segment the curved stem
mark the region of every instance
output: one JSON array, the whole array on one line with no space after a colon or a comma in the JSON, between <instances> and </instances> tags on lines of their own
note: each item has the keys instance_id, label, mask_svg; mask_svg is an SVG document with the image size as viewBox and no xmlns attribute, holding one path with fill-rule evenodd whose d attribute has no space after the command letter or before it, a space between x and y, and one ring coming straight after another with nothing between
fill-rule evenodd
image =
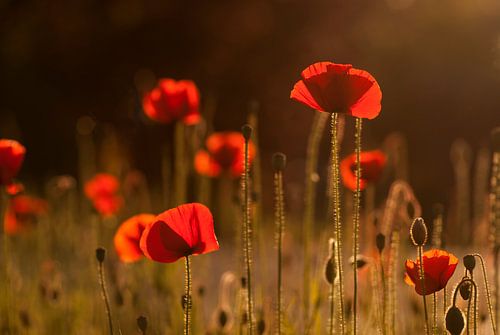
<instances>
[{"instance_id":1,"label":"curved stem","mask_svg":"<svg viewBox=\"0 0 500 335\"><path fill-rule=\"evenodd\" d=\"M105 309L108 321L109 327L109 331L110 335L113 335L113 327L111 311L109 299L107 291L105 279L104 275L103 264L102 262L98 262L98 271L102 297L105 303Z\"/></svg>"},{"instance_id":2,"label":"curved stem","mask_svg":"<svg viewBox=\"0 0 500 335\"><path fill-rule=\"evenodd\" d=\"M477 309L477 299L478 291L477 286L474 280L470 278L466 277L464 277L459 283L456 287L453 293L452 305L456 307L456 298L461 286L465 283L469 283L473 286L474 292L474 335L478 334L477 333L477 317L476 313ZM467 316L467 323L469 321Z\"/></svg>"},{"instance_id":3,"label":"curved stem","mask_svg":"<svg viewBox=\"0 0 500 335\"><path fill-rule=\"evenodd\" d=\"M429 329L428 314L426 300L425 279L424 265L423 258L423 249L422 245L417 247L418 251L418 255L420 264L419 263L420 272L420 276L422 288L422 293L424 310L425 324L426 334L429 335Z\"/></svg>"},{"instance_id":4,"label":"curved stem","mask_svg":"<svg viewBox=\"0 0 500 335\"><path fill-rule=\"evenodd\" d=\"M353 232L353 256L354 260L353 265L353 284L354 288L353 299L353 335L357 335L357 307L358 285L358 279L357 258L359 246L358 238L359 232L360 209L361 193L360 189L361 167L360 157L361 153L361 142L362 122L362 118L355 118L355 145L356 167L355 173L356 179L356 190L354 195Z\"/></svg>"},{"instance_id":5,"label":"curved stem","mask_svg":"<svg viewBox=\"0 0 500 335\"><path fill-rule=\"evenodd\" d=\"M496 326L495 319L492 307L491 299L491 295L487 278L487 273L485 263L483 257L479 254L474 254L472 255L480 259L481 264L482 272L485 288L487 300L488 309L490 317L492 328L493 334L495 335L497 334L496 330Z\"/></svg>"},{"instance_id":6,"label":"curved stem","mask_svg":"<svg viewBox=\"0 0 500 335\"><path fill-rule=\"evenodd\" d=\"M342 238L341 223L340 200L340 188L339 163L338 140L337 134L338 128L338 113L331 113L331 170L333 181L331 184L331 193L333 197L333 208L331 220L332 220L335 230L336 248L336 255L335 259L337 263L337 268L339 281L338 285L339 299L338 323L340 326L340 334L345 335L344 312L344 300L343 275L342 252ZM334 334L331 330L330 335Z\"/></svg>"},{"instance_id":7,"label":"curved stem","mask_svg":"<svg viewBox=\"0 0 500 335\"><path fill-rule=\"evenodd\" d=\"M188 335L191 334L191 315L192 303L191 288L192 284L191 275L190 256L185 256L185 283L184 308L184 335Z\"/></svg>"}]
</instances>

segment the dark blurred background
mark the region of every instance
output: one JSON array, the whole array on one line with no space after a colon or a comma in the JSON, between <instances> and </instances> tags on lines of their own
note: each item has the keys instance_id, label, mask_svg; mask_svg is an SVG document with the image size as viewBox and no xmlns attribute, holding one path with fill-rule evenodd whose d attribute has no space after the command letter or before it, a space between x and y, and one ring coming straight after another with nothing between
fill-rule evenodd
<instances>
[{"instance_id":1,"label":"dark blurred background","mask_svg":"<svg viewBox=\"0 0 500 335\"><path fill-rule=\"evenodd\" d=\"M370 149L378 147L389 132L400 131L407 137L410 162L410 181L426 207L437 201L448 201L454 182L449 153L452 142L458 137L465 138L475 152L480 146L488 144L489 131L500 122L500 6L497 0L335 0L314 1L294 0L216 1L149 1L127 0L105 1L0 1L0 136L20 139L29 150L21 177L44 179L55 174L69 173L75 175L77 170L76 121L80 116L89 115L100 123L114 124L130 154L133 167L146 170L158 165L151 149L160 144L155 137L159 130L141 118L134 81L140 73L154 73L157 77L190 78L198 84L205 104L209 99L216 107L214 126L216 130L237 129L245 122L249 101L260 101L260 139L263 163L267 167L272 153L279 150L288 154L291 168L288 178L291 184L302 185L306 141L313 113L303 106L289 100L289 94L302 69L314 61L329 60L368 70L376 77L383 91L383 111L378 119L365 123L364 147ZM352 120L348 120L345 154L352 148ZM321 163L327 164L326 138Z\"/></svg>"}]
</instances>

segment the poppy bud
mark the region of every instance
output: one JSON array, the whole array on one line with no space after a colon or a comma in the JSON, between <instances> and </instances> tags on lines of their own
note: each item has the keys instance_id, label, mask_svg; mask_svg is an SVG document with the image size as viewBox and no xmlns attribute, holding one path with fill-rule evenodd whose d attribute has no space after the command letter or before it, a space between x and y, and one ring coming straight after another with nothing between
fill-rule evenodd
<instances>
[{"instance_id":1,"label":"poppy bud","mask_svg":"<svg viewBox=\"0 0 500 335\"><path fill-rule=\"evenodd\" d=\"M368 262L368 260L365 256L359 255L357 257L356 264L356 268L359 269L363 268ZM353 265L354 263L354 259L352 256L349 261L350 265Z\"/></svg>"},{"instance_id":2,"label":"poppy bud","mask_svg":"<svg viewBox=\"0 0 500 335\"><path fill-rule=\"evenodd\" d=\"M245 124L241 129L242 134L246 141L249 141L251 137L252 133L253 130L251 126L247 124Z\"/></svg>"},{"instance_id":3,"label":"poppy bud","mask_svg":"<svg viewBox=\"0 0 500 335\"><path fill-rule=\"evenodd\" d=\"M376 236L376 246L380 254L381 253L385 247L385 235L381 234L383 233L378 233Z\"/></svg>"},{"instance_id":4,"label":"poppy bud","mask_svg":"<svg viewBox=\"0 0 500 335\"><path fill-rule=\"evenodd\" d=\"M491 134L492 148L494 152L500 152L500 127L497 127L492 130Z\"/></svg>"},{"instance_id":5,"label":"poppy bud","mask_svg":"<svg viewBox=\"0 0 500 335\"><path fill-rule=\"evenodd\" d=\"M275 153L272 158L272 164L275 171L282 171L285 169L286 165L286 155L282 153L278 152L279 153Z\"/></svg>"},{"instance_id":6,"label":"poppy bud","mask_svg":"<svg viewBox=\"0 0 500 335\"><path fill-rule=\"evenodd\" d=\"M463 257L463 262L465 267L471 274L474 269L476 264L475 258L474 256L469 254Z\"/></svg>"},{"instance_id":7,"label":"poppy bud","mask_svg":"<svg viewBox=\"0 0 500 335\"><path fill-rule=\"evenodd\" d=\"M324 267L324 277L328 284L333 285L335 279L337 274L336 273L336 268L335 264L334 259L333 257L329 257Z\"/></svg>"},{"instance_id":8,"label":"poppy bud","mask_svg":"<svg viewBox=\"0 0 500 335\"><path fill-rule=\"evenodd\" d=\"M219 329L223 329L227 323L228 321L228 316L225 310L221 308L218 314L218 321Z\"/></svg>"},{"instance_id":9,"label":"poppy bud","mask_svg":"<svg viewBox=\"0 0 500 335\"><path fill-rule=\"evenodd\" d=\"M459 335L461 334L463 330L465 325L464 318L461 311L455 306L451 306L453 307L449 308L446 314L445 320L446 328L450 333L452 335Z\"/></svg>"},{"instance_id":10,"label":"poppy bud","mask_svg":"<svg viewBox=\"0 0 500 335\"><path fill-rule=\"evenodd\" d=\"M241 286L242 288L246 288L246 282L247 284L246 277L241 277L240 282L241 280Z\"/></svg>"},{"instance_id":11,"label":"poppy bud","mask_svg":"<svg viewBox=\"0 0 500 335\"><path fill-rule=\"evenodd\" d=\"M140 330L144 335L147 329L148 324L147 319L145 316L139 316L137 319L137 325Z\"/></svg>"},{"instance_id":12,"label":"poppy bud","mask_svg":"<svg viewBox=\"0 0 500 335\"><path fill-rule=\"evenodd\" d=\"M266 326L265 321L263 318L260 318L257 323L257 334L260 335L264 334L265 330L266 330Z\"/></svg>"},{"instance_id":13,"label":"poppy bud","mask_svg":"<svg viewBox=\"0 0 500 335\"><path fill-rule=\"evenodd\" d=\"M427 240L427 229L426 225L424 221L421 217L417 217L413 222L410 228L410 236L412 241L415 246L424 246Z\"/></svg>"},{"instance_id":14,"label":"poppy bud","mask_svg":"<svg viewBox=\"0 0 500 335\"><path fill-rule=\"evenodd\" d=\"M461 297L465 300L469 300L469 299L471 295L471 286L470 282L466 281L467 282L464 282L460 285L459 290Z\"/></svg>"},{"instance_id":15,"label":"poppy bud","mask_svg":"<svg viewBox=\"0 0 500 335\"><path fill-rule=\"evenodd\" d=\"M101 263L104 261L106 253L106 250L104 248L100 247L96 249L95 253L97 261Z\"/></svg>"}]
</instances>

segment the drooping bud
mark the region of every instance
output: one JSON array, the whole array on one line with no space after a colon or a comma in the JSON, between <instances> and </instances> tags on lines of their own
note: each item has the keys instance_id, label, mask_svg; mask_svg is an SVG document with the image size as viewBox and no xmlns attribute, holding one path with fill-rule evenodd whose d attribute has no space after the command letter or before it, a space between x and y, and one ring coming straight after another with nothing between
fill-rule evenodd
<instances>
[{"instance_id":1,"label":"drooping bud","mask_svg":"<svg viewBox=\"0 0 500 335\"><path fill-rule=\"evenodd\" d=\"M410 228L410 236L412 241L415 246L421 246L425 245L428 236L427 229L426 225L424 221L421 217L416 217L418 218L415 218Z\"/></svg>"},{"instance_id":2,"label":"drooping bud","mask_svg":"<svg viewBox=\"0 0 500 335\"><path fill-rule=\"evenodd\" d=\"M286 155L280 152L273 154L272 161L273 169L276 171L282 171L285 169L286 165Z\"/></svg>"},{"instance_id":3,"label":"drooping bud","mask_svg":"<svg viewBox=\"0 0 500 335\"><path fill-rule=\"evenodd\" d=\"M476 263L475 257L472 255L470 254L463 257L463 262L465 267L468 271L472 273L473 269L474 270Z\"/></svg>"},{"instance_id":4,"label":"drooping bud","mask_svg":"<svg viewBox=\"0 0 500 335\"><path fill-rule=\"evenodd\" d=\"M250 140L252 133L253 130L251 126L247 124L246 124L242 126L241 130L242 134L246 141Z\"/></svg>"},{"instance_id":5,"label":"drooping bud","mask_svg":"<svg viewBox=\"0 0 500 335\"><path fill-rule=\"evenodd\" d=\"M324 277L327 282L331 285L333 285L335 279L337 274L336 271L336 265L333 257L329 257L324 267Z\"/></svg>"},{"instance_id":6,"label":"drooping bud","mask_svg":"<svg viewBox=\"0 0 500 335\"><path fill-rule=\"evenodd\" d=\"M463 315L461 311L455 306L453 306L448 309L445 319L446 328L450 333L452 335L460 335L462 332L464 328L465 324Z\"/></svg>"},{"instance_id":7,"label":"drooping bud","mask_svg":"<svg viewBox=\"0 0 500 335\"><path fill-rule=\"evenodd\" d=\"M147 318L144 316L139 316L137 319L137 325L139 329L140 329L143 334L145 334L147 329L148 323Z\"/></svg>"},{"instance_id":8,"label":"drooping bud","mask_svg":"<svg viewBox=\"0 0 500 335\"><path fill-rule=\"evenodd\" d=\"M356 263L356 267L357 269L361 269L369 262L367 257L366 257L362 255L358 255L357 258ZM349 260L349 262L351 266L354 265L354 257L351 257Z\"/></svg>"},{"instance_id":9,"label":"drooping bud","mask_svg":"<svg viewBox=\"0 0 500 335\"><path fill-rule=\"evenodd\" d=\"M104 248L100 247L96 249L95 253L97 261L101 263L104 261L106 253L106 250Z\"/></svg>"},{"instance_id":10,"label":"drooping bud","mask_svg":"<svg viewBox=\"0 0 500 335\"><path fill-rule=\"evenodd\" d=\"M465 300L469 300L469 299L471 295L471 286L470 282L466 281L467 282L464 282L460 285L459 290L461 297Z\"/></svg>"},{"instance_id":11,"label":"drooping bud","mask_svg":"<svg viewBox=\"0 0 500 335\"><path fill-rule=\"evenodd\" d=\"M385 247L385 235L381 234L383 233L378 233L376 236L376 246L380 254L381 253Z\"/></svg>"}]
</instances>

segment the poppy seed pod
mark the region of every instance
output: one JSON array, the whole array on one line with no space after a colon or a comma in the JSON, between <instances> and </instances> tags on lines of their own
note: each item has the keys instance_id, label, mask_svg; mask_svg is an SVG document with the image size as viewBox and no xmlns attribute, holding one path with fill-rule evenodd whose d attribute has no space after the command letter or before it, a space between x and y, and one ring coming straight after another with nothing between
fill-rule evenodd
<instances>
[{"instance_id":1,"label":"poppy seed pod","mask_svg":"<svg viewBox=\"0 0 500 335\"><path fill-rule=\"evenodd\" d=\"M97 261L101 263L104 261L106 253L106 250L104 248L100 247L96 249L95 253Z\"/></svg>"},{"instance_id":2,"label":"poppy seed pod","mask_svg":"<svg viewBox=\"0 0 500 335\"><path fill-rule=\"evenodd\" d=\"M285 169L286 165L286 155L280 152L273 154L272 160L272 164L275 171L282 171Z\"/></svg>"},{"instance_id":3,"label":"poppy seed pod","mask_svg":"<svg viewBox=\"0 0 500 335\"><path fill-rule=\"evenodd\" d=\"M137 325L139 329L140 329L142 333L145 333L147 329L148 324L147 319L145 316L139 316L137 319Z\"/></svg>"},{"instance_id":4,"label":"poppy seed pod","mask_svg":"<svg viewBox=\"0 0 500 335\"><path fill-rule=\"evenodd\" d=\"M385 247L385 235L384 235L381 233L380 233L376 235L376 246L380 254L381 253Z\"/></svg>"},{"instance_id":5,"label":"poppy seed pod","mask_svg":"<svg viewBox=\"0 0 500 335\"><path fill-rule=\"evenodd\" d=\"M460 335L464 328L465 324L463 315L461 311L455 306L453 306L447 311L445 319L446 328L450 333L452 335Z\"/></svg>"},{"instance_id":6,"label":"poppy seed pod","mask_svg":"<svg viewBox=\"0 0 500 335\"><path fill-rule=\"evenodd\" d=\"M334 281L336 277L337 276L335 263L333 257L329 257L324 267L324 277L328 284L333 285Z\"/></svg>"},{"instance_id":7,"label":"poppy seed pod","mask_svg":"<svg viewBox=\"0 0 500 335\"><path fill-rule=\"evenodd\" d=\"M465 267L471 274L474 269L476 264L475 258L474 256L469 254L463 257L463 262Z\"/></svg>"},{"instance_id":8,"label":"poppy seed pod","mask_svg":"<svg viewBox=\"0 0 500 335\"><path fill-rule=\"evenodd\" d=\"M417 217L413 222L410 228L410 235L412 242L415 246L424 246L427 240L428 234L426 225L424 221L421 217Z\"/></svg>"},{"instance_id":9,"label":"poppy seed pod","mask_svg":"<svg viewBox=\"0 0 500 335\"><path fill-rule=\"evenodd\" d=\"M469 299L471 295L471 286L470 282L466 281L467 282L464 282L460 285L459 290L461 297L465 300L469 300Z\"/></svg>"},{"instance_id":10,"label":"poppy seed pod","mask_svg":"<svg viewBox=\"0 0 500 335\"><path fill-rule=\"evenodd\" d=\"M242 134L246 141L250 140L252 133L253 130L251 126L247 124L245 124L241 129Z\"/></svg>"},{"instance_id":11,"label":"poppy seed pod","mask_svg":"<svg viewBox=\"0 0 500 335\"><path fill-rule=\"evenodd\" d=\"M491 134L492 148L494 152L500 152L500 127L497 127L492 130Z\"/></svg>"}]
</instances>

